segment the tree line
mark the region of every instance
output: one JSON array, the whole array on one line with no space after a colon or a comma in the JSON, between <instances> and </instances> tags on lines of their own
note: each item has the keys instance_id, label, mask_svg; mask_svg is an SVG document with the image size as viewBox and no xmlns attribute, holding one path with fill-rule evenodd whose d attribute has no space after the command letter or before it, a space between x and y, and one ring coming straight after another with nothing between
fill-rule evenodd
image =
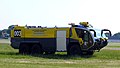
<instances>
[{"instance_id":1,"label":"tree line","mask_svg":"<svg viewBox=\"0 0 120 68\"><path fill-rule=\"evenodd\" d=\"M112 36L108 38L110 39L117 39L115 40L120 39L120 32L116 33Z\"/></svg>"}]
</instances>

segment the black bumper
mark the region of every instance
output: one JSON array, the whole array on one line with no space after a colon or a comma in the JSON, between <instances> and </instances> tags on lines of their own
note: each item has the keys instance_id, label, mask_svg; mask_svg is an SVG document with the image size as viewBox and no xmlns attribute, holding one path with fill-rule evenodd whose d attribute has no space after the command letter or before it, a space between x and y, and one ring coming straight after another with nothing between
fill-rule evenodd
<instances>
[{"instance_id":1,"label":"black bumper","mask_svg":"<svg viewBox=\"0 0 120 68\"><path fill-rule=\"evenodd\" d=\"M108 42L107 40L103 40L99 41L96 41L93 47L92 47L88 50L99 50L106 46L107 46Z\"/></svg>"}]
</instances>

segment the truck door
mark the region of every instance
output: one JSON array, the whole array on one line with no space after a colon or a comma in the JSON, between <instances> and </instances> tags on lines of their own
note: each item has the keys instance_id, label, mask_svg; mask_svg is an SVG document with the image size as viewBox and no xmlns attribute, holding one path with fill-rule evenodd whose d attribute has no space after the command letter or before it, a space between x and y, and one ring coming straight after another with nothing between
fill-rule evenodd
<instances>
[{"instance_id":1,"label":"truck door","mask_svg":"<svg viewBox=\"0 0 120 68\"><path fill-rule=\"evenodd\" d=\"M66 51L66 31L65 31L59 30L61 31L57 31L56 43L57 47L57 51Z\"/></svg>"},{"instance_id":2,"label":"truck door","mask_svg":"<svg viewBox=\"0 0 120 68\"><path fill-rule=\"evenodd\" d=\"M84 31L84 38L83 36L84 43L84 47L85 45L86 49L92 46L93 44L93 40L91 35L88 31Z\"/></svg>"},{"instance_id":3,"label":"truck door","mask_svg":"<svg viewBox=\"0 0 120 68\"><path fill-rule=\"evenodd\" d=\"M82 38L83 42L83 46L82 47L83 49L87 49L93 45L94 43L93 37L92 36L89 31L82 29L80 29L76 28L76 32L79 38Z\"/></svg>"}]
</instances>

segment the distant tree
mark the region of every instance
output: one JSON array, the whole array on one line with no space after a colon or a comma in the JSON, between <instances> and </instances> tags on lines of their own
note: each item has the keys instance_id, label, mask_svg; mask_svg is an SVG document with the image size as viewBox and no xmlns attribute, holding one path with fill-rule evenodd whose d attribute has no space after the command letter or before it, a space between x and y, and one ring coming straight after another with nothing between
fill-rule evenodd
<instances>
[{"instance_id":1,"label":"distant tree","mask_svg":"<svg viewBox=\"0 0 120 68\"><path fill-rule=\"evenodd\" d=\"M7 32L9 35L11 30L9 29L8 29Z\"/></svg>"},{"instance_id":2,"label":"distant tree","mask_svg":"<svg viewBox=\"0 0 120 68\"><path fill-rule=\"evenodd\" d=\"M109 38L112 39L120 39L120 32L119 32L117 33L116 33L111 37Z\"/></svg>"},{"instance_id":3,"label":"distant tree","mask_svg":"<svg viewBox=\"0 0 120 68\"><path fill-rule=\"evenodd\" d=\"M7 28L9 29L6 29L0 30L0 37L4 38L8 38L10 36L10 32L14 27L15 26L17 25L11 25Z\"/></svg>"},{"instance_id":4,"label":"distant tree","mask_svg":"<svg viewBox=\"0 0 120 68\"><path fill-rule=\"evenodd\" d=\"M2 36L2 30L0 30L0 39Z\"/></svg>"}]
</instances>

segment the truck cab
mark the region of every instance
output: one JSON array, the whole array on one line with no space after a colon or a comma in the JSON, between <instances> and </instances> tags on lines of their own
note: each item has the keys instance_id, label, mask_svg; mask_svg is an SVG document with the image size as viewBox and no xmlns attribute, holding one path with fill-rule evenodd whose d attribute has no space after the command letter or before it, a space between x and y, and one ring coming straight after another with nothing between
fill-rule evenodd
<instances>
[{"instance_id":1,"label":"truck cab","mask_svg":"<svg viewBox=\"0 0 120 68\"><path fill-rule=\"evenodd\" d=\"M73 23L69 25L73 25L71 26L74 27L78 36L80 40L83 40L81 41L80 42L81 47L80 45L80 47L82 51L82 54L87 54L92 55L93 54L95 50L99 50L98 51L104 47L108 44L108 36L112 36L111 35L111 31L107 29L103 29L99 30L101 29L96 29L91 26L91 24L90 26L88 22L81 22L80 25L76 25ZM108 35L107 37L106 35L106 31L108 34Z\"/></svg>"}]
</instances>

